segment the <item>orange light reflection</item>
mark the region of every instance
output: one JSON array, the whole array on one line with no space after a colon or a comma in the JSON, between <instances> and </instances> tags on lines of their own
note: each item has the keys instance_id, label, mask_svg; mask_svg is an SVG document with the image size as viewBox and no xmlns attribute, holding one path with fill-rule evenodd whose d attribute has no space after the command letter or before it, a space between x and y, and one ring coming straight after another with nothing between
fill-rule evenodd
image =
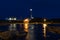
<instances>
[{"instance_id":1,"label":"orange light reflection","mask_svg":"<svg viewBox=\"0 0 60 40\"><path fill-rule=\"evenodd\" d=\"M25 19L24 22L24 31L28 32L29 20L30 19Z\"/></svg>"}]
</instances>

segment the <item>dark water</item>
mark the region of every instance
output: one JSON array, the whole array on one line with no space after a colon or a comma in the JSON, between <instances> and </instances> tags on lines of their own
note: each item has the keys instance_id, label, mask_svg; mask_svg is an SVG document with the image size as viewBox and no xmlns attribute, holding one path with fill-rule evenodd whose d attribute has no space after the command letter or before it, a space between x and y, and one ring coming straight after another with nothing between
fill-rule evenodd
<instances>
[{"instance_id":1,"label":"dark water","mask_svg":"<svg viewBox=\"0 0 60 40\"><path fill-rule=\"evenodd\" d=\"M47 30L47 40L60 40L60 34L58 33L51 32ZM48 27L52 27L55 28L53 27L57 28L55 29L60 28L60 24L49 24Z\"/></svg>"},{"instance_id":2,"label":"dark water","mask_svg":"<svg viewBox=\"0 0 60 40\"><path fill-rule=\"evenodd\" d=\"M34 29L34 39L37 40L45 40L43 34L43 30L41 29L43 29L42 25L38 25L40 24L36 25L33 26L35 26ZM46 40L56 40L60 39L60 34L49 32L47 29L47 35ZM12 40L26 40L26 36L22 37L16 37L16 35L12 35L14 36L9 39ZM7 28L9 28L7 24L6 26L0 26L0 30L2 31L6 31L10 29ZM20 27L18 25L17 28L18 32L20 29Z\"/></svg>"}]
</instances>

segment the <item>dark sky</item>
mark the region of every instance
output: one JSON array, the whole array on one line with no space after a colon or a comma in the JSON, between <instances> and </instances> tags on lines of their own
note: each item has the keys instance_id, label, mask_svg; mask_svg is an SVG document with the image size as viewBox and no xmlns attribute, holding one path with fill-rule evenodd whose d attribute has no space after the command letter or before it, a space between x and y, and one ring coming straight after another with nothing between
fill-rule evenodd
<instances>
[{"instance_id":1,"label":"dark sky","mask_svg":"<svg viewBox=\"0 0 60 40\"><path fill-rule=\"evenodd\" d=\"M21 17L21 15L24 19L24 17L28 17L29 15L29 9L32 8L33 9L33 13L32 11L34 17L40 17L53 18L60 18L60 1L58 0L0 0L0 17L7 17L12 16Z\"/></svg>"}]
</instances>

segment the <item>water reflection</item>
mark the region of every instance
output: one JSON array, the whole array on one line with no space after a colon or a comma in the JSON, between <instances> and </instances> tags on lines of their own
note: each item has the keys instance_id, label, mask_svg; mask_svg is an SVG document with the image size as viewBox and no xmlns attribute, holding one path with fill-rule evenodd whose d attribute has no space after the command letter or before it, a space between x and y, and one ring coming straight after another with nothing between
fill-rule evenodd
<instances>
[{"instance_id":1,"label":"water reflection","mask_svg":"<svg viewBox=\"0 0 60 40\"><path fill-rule=\"evenodd\" d=\"M4 35L3 37L7 37L5 35L7 35L8 36L9 35L9 38L5 40L45 40L44 36L43 36L43 28L41 24L34 24L34 25L30 25L30 27L29 27L29 31L27 32L24 31L24 28L23 25L19 25L18 23L16 28L18 29L16 31L9 31L9 25L5 25L5 26L0 26L0 40L3 40L3 38L1 38L1 35ZM60 39L60 34L57 33L51 32L47 29L47 35L46 35L47 37L46 37L46 40L57 40ZM48 27L53 27L51 25L48 25ZM4 32L3 34L2 32ZM34 26L32 27L32 26ZM33 27L35 27L33 28ZM32 28L31 27L32 27ZM2 34L1 33L2 33ZM29 37L30 36L30 37Z\"/></svg>"}]
</instances>

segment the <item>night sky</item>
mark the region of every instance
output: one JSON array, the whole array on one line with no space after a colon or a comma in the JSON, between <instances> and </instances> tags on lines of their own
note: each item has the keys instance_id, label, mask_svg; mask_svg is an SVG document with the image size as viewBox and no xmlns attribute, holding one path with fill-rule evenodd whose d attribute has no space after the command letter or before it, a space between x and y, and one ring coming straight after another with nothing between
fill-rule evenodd
<instances>
[{"instance_id":1,"label":"night sky","mask_svg":"<svg viewBox=\"0 0 60 40\"><path fill-rule=\"evenodd\" d=\"M29 16L30 14L29 9L32 8L33 9L33 13L32 11L34 17L39 17L52 18L60 18L60 1L58 0L0 0L0 17L11 17L15 16L16 17L20 17L24 18Z\"/></svg>"}]
</instances>

